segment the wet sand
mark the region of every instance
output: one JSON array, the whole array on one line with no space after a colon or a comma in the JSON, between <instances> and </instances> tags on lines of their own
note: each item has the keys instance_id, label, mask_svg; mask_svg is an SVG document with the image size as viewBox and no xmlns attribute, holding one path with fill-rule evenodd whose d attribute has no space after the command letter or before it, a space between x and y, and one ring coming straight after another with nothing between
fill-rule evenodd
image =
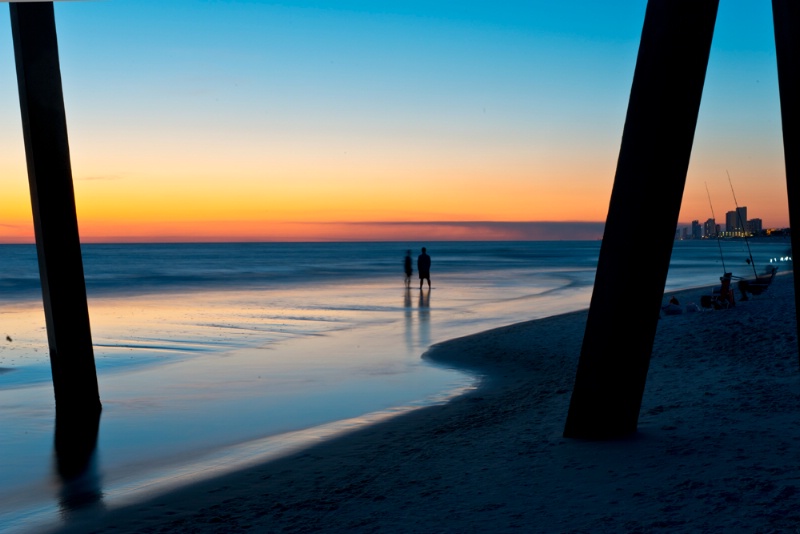
<instances>
[{"instance_id":1,"label":"wet sand","mask_svg":"<svg viewBox=\"0 0 800 534\"><path fill-rule=\"evenodd\" d=\"M480 387L443 405L424 408L319 444L274 461L180 489L122 509L88 509L72 514L56 532L475 532L794 531L800 524L800 385L792 276L779 276L765 294L730 309L661 317L636 435L624 440L598 442L564 439L562 433L586 318L584 311L504 327L435 345L424 357L442 364L483 374ZM676 292L681 303L698 302L701 290Z\"/></svg>"}]
</instances>

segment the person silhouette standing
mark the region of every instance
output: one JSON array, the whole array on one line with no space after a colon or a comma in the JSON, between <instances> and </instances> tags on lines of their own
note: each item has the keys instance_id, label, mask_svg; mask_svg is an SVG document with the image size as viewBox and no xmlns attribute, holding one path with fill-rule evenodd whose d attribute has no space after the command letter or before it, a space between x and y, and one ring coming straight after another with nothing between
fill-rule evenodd
<instances>
[{"instance_id":1,"label":"person silhouette standing","mask_svg":"<svg viewBox=\"0 0 800 534\"><path fill-rule=\"evenodd\" d=\"M431 288L430 272L431 260L430 256L426 252L426 248L422 246L422 253L418 256L417 263L417 267L419 275L420 283L420 290L422 290L424 280L427 280L428 288Z\"/></svg>"},{"instance_id":2,"label":"person silhouette standing","mask_svg":"<svg viewBox=\"0 0 800 534\"><path fill-rule=\"evenodd\" d=\"M412 269L412 263L411 250L408 250L406 256L404 260L405 284L407 288L410 286L410 281L413 270Z\"/></svg>"}]
</instances>

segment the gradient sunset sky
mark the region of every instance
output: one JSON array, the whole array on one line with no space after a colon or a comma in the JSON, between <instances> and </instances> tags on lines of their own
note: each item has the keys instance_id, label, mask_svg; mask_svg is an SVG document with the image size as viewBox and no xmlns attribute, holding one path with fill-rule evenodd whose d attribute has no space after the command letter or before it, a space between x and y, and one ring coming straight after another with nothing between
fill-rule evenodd
<instances>
[{"instance_id":1,"label":"gradient sunset sky","mask_svg":"<svg viewBox=\"0 0 800 534\"><path fill-rule=\"evenodd\" d=\"M549 0L473 2L426 0L295 1L103 0L56 3L55 9L79 224L83 241L487 239L600 237L610 196L645 9L646 0L553 2ZM768 227L789 226L771 9L768 0L721 0L680 221L711 218L707 184L718 223L735 206L726 172L730 173L739 203ZM32 225L8 9L0 4L0 242L32 242ZM531 233L529 221L572 222L576 225L548 225L546 234Z\"/></svg>"}]
</instances>

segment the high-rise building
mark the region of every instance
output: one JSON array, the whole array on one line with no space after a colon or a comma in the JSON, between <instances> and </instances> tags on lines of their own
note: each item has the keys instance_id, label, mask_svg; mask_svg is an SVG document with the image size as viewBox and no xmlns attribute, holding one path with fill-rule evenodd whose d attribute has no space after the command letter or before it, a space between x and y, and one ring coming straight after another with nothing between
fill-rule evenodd
<instances>
[{"instance_id":1,"label":"high-rise building","mask_svg":"<svg viewBox=\"0 0 800 534\"><path fill-rule=\"evenodd\" d=\"M703 235L703 228L700 224L698 220L693 220L691 224L691 239L702 239Z\"/></svg>"},{"instance_id":2,"label":"high-rise building","mask_svg":"<svg viewBox=\"0 0 800 534\"><path fill-rule=\"evenodd\" d=\"M736 211L728 211L726 214L725 232L730 233L735 232L737 215Z\"/></svg>"},{"instance_id":3,"label":"high-rise building","mask_svg":"<svg viewBox=\"0 0 800 534\"><path fill-rule=\"evenodd\" d=\"M715 220L716 219L710 218L703 224L703 237L710 238L716 237L718 230Z\"/></svg>"},{"instance_id":4,"label":"high-rise building","mask_svg":"<svg viewBox=\"0 0 800 534\"><path fill-rule=\"evenodd\" d=\"M755 235L759 234L763 231L762 220L759 218L755 218L747 221L747 230L750 234Z\"/></svg>"},{"instance_id":5,"label":"high-rise building","mask_svg":"<svg viewBox=\"0 0 800 534\"><path fill-rule=\"evenodd\" d=\"M737 207L736 211L737 213L737 230L742 231L746 231L747 225L747 207Z\"/></svg>"},{"instance_id":6,"label":"high-rise building","mask_svg":"<svg viewBox=\"0 0 800 534\"><path fill-rule=\"evenodd\" d=\"M728 211L726 214L726 234L733 235L741 234L745 231L747 219L747 207L740 207L733 211Z\"/></svg>"}]
</instances>

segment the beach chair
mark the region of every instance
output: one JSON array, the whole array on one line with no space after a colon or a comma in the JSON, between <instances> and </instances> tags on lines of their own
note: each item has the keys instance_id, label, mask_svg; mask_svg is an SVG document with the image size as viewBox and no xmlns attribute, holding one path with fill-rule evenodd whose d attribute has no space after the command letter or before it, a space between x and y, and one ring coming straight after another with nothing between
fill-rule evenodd
<instances>
[{"instance_id":1,"label":"beach chair","mask_svg":"<svg viewBox=\"0 0 800 534\"><path fill-rule=\"evenodd\" d=\"M712 289L712 294L701 297L701 305L706 308L712 308L717 310L722 309L727 309L735 306L735 297L733 288L731 287L732 277L732 273L725 273L720 279L721 285Z\"/></svg>"},{"instance_id":2,"label":"beach chair","mask_svg":"<svg viewBox=\"0 0 800 534\"><path fill-rule=\"evenodd\" d=\"M751 280L742 279L738 281L738 286L740 294L740 300L744 301L749 299L747 295L749 293L752 295L756 296L761 294L768 289L777 271L777 267L773 266L770 266L764 275Z\"/></svg>"}]
</instances>

